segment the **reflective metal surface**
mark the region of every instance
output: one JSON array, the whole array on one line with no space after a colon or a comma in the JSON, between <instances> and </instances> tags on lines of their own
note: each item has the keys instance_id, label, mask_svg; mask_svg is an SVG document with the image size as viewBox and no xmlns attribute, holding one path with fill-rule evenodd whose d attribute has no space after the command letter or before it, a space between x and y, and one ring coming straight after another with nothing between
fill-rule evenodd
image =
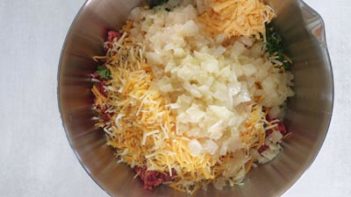
<instances>
[{"instance_id":1,"label":"reflective metal surface","mask_svg":"<svg viewBox=\"0 0 351 197\"><path fill-rule=\"evenodd\" d=\"M333 102L333 77L325 39L324 25L320 16L302 1L296 0L273 0L268 1L277 12L278 16L274 22L286 42L290 56L294 62L292 70L295 77L295 88L296 96L288 101L286 124L293 134L283 145L284 150L276 159L269 163L253 170L246 179L244 185L221 191L210 188L206 191L199 191L196 196L210 197L221 196L252 197L279 196L291 186L311 164L320 149L326 135L332 114ZM174 191L166 187L162 187L153 192L144 190L140 182L133 178L134 174L127 166L116 164L112 150L106 146L103 131L99 129L94 128L92 118L93 114L90 108L93 101L93 97L90 91L91 85L88 75L94 71L96 66L91 57L95 55L104 53L102 45L107 29L119 29L126 19L131 9L139 4L141 0L89 0L82 8L72 25L63 48L58 76L59 83L58 92L59 106L66 134L74 151L82 165L94 180L109 194L113 196L126 196L130 197L149 196L186 196L185 194Z\"/></svg>"}]
</instances>

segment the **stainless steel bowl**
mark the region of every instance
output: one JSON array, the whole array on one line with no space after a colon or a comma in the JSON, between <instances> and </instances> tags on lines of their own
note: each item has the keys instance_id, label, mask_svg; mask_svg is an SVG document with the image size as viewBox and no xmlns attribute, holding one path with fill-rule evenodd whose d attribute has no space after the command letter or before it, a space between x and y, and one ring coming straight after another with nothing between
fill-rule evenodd
<instances>
[{"instance_id":1,"label":"stainless steel bowl","mask_svg":"<svg viewBox=\"0 0 351 197\"><path fill-rule=\"evenodd\" d=\"M210 188L206 191L200 191L195 195L204 197L225 196L247 197L260 196L278 196L285 192L302 174L311 164L319 151L325 138L332 115L333 101L333 78L331 65L326 45L324 24L320 16L312 9L300 0L270 0L269 2L278 14L275 24L288 45L289 53L294 62L292 70L295 77L295 87L296 96L289 100L286 118L287 127L294 133L283 145L284 150L277 158L268 164L254 169L247 177L244 185L221 191ZM96 64L91 57L95 55L104 53L102 45L106 30L120 28L123 24L132 8L138 5L142 0L88 0L78 14L72 25L63 48L58 76L58 97L60 110L67 137L76 155L84 168L97 184L112 196L128 196L132 197L147 196L186 196L185 194L174 191L166 187L162 187L153 192L144 190L140 182L133 178L134 174L127 166L116 163L111 149L105 145L105 140L103 131L94 127L94 123L91 119L93 115L91 108L93 98L90 91L91 85L88 75L95 70Z\"/></svg>"}]
</instances>

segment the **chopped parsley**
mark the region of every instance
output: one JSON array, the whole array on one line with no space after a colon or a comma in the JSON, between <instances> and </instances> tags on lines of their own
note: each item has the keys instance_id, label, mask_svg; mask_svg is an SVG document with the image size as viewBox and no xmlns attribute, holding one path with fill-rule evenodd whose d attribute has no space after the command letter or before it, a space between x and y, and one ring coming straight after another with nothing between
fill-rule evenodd
<instances>
[{"instance_id":1,"label":"chopped parsley","mask_svg":"<svg viewBox=\"0 0 351 197\"><path fill-rule=\"evenodd\" d=\"M104 66L98 66L96 72L102 79L110 79L111 75L111 72Z\"/></svg>"},{"instance_id":2,"label":"chopped parsley","mask_svg":"<svg viewBox=\"0 0 351 197\"><path fill-rule=\"evenodd\" d=\"M266 27L266 50L269 54L273 60L278 60L276 61L282 62L283 65L282 65L285 70L289 70L291 67L292 63L290 59L285 55L286 50L284 46L282 37L281 37L271 24L267 24Z\"/></svg>"}]
</instances>

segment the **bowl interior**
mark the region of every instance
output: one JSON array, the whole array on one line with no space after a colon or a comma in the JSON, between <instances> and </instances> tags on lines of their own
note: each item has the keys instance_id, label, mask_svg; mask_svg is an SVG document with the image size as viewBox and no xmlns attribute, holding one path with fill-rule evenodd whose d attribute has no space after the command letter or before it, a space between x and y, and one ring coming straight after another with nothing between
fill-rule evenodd
<instances>
[{"instance_id":1,"label":"bowl interior","mask_svg":"<svg viewBox=\"0 0 351 197\"><path fill-rule=\"evenodd\" d=\"M315 34L323 37L323 25L320 17L299 0L270 0L269 2L277 12L278 16L274 22L284 39L294 64L292 71L295 77L295 89L296 96L290 99L288 103L286 118L287 127L294 132L292 136L284 142L282 153L271 162L255 169L248 175L243 186L228 188L222 191L215 190L211 187L206 191L198 191L195 196L235 196L239 197L266 196L275 196L280 195L288 189L310 165L316 156L324 140L331 119L333 102L333 83L331 67L326 48L322 40L316 38ZM186 196L185 194L174 191L166 187L162 187L152 192L144 190L138 179L134 179L134 173L126 165L116 164L112 149L105 145L105 140L103 131L94 127L94 122L90 119L94 116L91 107L93 97L90 91L92 85L89 78L89 74L95 71L96 63L92 60L92 56L104 53L103 42L107 30L120 28L128 17L130 11L142 1L139 0L88 0L79 13L72 25L67 37L62 53L58 78L59 82L58 95L60 110L67 136L76 155L85 169L96 182L108 193L113 196Z\"/></svg>"}]
</instances>

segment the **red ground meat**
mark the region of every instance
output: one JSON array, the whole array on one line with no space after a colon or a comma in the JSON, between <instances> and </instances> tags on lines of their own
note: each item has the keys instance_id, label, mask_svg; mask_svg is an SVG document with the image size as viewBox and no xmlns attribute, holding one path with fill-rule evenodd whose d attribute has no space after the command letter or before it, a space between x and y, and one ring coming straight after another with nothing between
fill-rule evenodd
<instances>
[{"instance_id":1,"label":"red ground meat","mask_svg":"<svg viewBox=\"0 0 351 197\"><path fill-rule=\"evenodd\" d=\"M120 32L111 30L112 31L108 31L107 34L107 36L105 40L106 41L104 45L105 52L106 50L107 52L109 48L110 49L112 46L112 42L116 37L117 39L117 40L123 35Z\"/></svg>"},{"instance_id":2,"label":"red ground meat","mask_svg":"<svg viewBox=\"0 0 351 197\"><path fill-rule=\"evenodd\" d=\"M277 124L278 129L283 136L287 135L289 133L284 123L284 122L279 120L278 124L277 122L278 126ZM266 120L270 122L276 120L278 119L274 119L270 117L267 114ZM268 136L273 132L271 129L269 130L266 131L266 136Z\"/></svg>"},{"instance_id":3,"label":"red ground meat","mask_svg":"<svg viewBox=\"0 0 351 197\"><path fill-rule=\"evenodd\" d=\"M271 129L267 130L266 131L266 137L270 136L272 134L273 130Z\"/></svg>"},{"instance_id":4,"label":"red ground meat","mask_svg":"<svg viewBox=\"0 0 351 197\"><path fill-rule=\"evenodd\" d=\"M101 119L105 122L109 122L111 119L113 115L112 113L107 113L106 111L102 111L101 114Z\"/></svg>"},{"instance_id":5,"label":"red ground meat","mask_svg":"<svg viewBox=\"0 0 351 197\"><path fill-rule=\"evenodd\" d=\"M121 33L117 31L108 31L107 36L107 40L108 42L112 42L115 38L119 39L121 37Z\"/></svg>"},{"instance_id":6,"label":"red ground meat","mask_svg":"<svg viewBox=\"0 0 351 197\"><path fill-rule=\"evenodd\" d=\"M278 124L278 129L283 136L287 135L288 133L288 129L287 131L286 127L284 123L280 121Z\"/></svg>"},{"instance_id":7,"label":"red ground meat","mask_svg":"<svg viewBox=\"0 0 351 197\"><path fill-rule=\"evenodd\" d=\"M258 149L258 153L260 153L260 154L269 148L265 143L264 145L263 145Z\"/></svg>"},{"instance_id":8,"label":"red ground meat","mask_svg":"<svg viewBox=\"0 0 351 197\"><path fill-rule=\"evenodd\" d=\"M144 167L135 167L134 169L137 174L143 183L145 189L151 190L165 182L169 182L173 180L173 176L172 178L168 173L163 173L161 172L148 170ZM173 174L175 174L174 172Z\"/></svg>"},{"instance_id":9,"label":"red ground meat","mask_svg":"<svg viewBox=\"0 0 351 197\"><path fill-rule=\"evenodd\" d=\"M102 82L96 83L96 86L101 94L106 97L107 97L107 94L104 87L105 86L105 82L104 81L100 81Z\"/></svg>"}]
</instances>

